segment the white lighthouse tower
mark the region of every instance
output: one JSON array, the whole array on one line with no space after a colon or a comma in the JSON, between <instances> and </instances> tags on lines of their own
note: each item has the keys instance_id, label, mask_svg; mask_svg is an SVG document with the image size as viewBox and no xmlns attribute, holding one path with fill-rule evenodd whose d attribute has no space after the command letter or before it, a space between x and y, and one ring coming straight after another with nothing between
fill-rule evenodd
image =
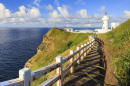
<instances>
[{"instance_id":1,"label":"white lighthouse tower","mask_svg":"<svg viewBox=\"0 0 130 86\"><path fill-rule=\"evenodd\" d=\"M108 30L108 22L109 18L106 12L105 13L105 14L102 19L103 20L103 24L102 29L104 30Z\"/></svg>"},{"instance_id":2,"label":"white lighthouse tower","mask_svg":"<svg viewBox=\"0 0 130 86\"><path fill-rule=\"evenodd\" d=\"M105 13L105 14L102 19L103 20L103 24L102 29L96 29L94 30L98 32L96 33L105 33L111 30L112 29L108 29L108 22L110 18L108 16L106 12Z\"/></svg>"}]
</instances>

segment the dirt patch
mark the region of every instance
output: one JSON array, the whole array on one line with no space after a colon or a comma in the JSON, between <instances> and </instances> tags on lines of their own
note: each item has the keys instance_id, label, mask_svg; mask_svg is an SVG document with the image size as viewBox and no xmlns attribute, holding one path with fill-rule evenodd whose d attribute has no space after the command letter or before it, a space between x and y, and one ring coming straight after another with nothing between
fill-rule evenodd
<instances>
[{"instance_id":1,"label":"dirt patch","mask_svg":"<svg viewBox=\"0 0 130 86\"><path fill-rule=\"evenodd\" d=\"M106 69L108 70L104 72L105 71L101 72L104 73L102 72L106 73L102 75L106 75L105 76L104 82L107 84L114 85L118 85L118 83L115 77L113 76L116 75L117 77L117 75L118 74L114 73L115 67L116 66L112 65L112 60L111 62L112 58L112 57L108 51L107 48L106 41L108 41L102 38L103 37L98 37L97 39L98 43L99 41L102 45L103 56L102 54L103 57L101 59L101 64L100 65ZM113 74L114 74L114 75L113 75Z\"/></svg>"}]
</instances>

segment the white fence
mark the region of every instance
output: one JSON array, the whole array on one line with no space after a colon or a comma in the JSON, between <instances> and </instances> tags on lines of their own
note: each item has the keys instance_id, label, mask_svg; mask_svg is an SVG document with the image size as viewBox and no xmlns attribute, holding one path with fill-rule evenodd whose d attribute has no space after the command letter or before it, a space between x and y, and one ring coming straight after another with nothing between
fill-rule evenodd
<instances>
[{"instance_id":1,"label":"white fence","mask_svg":"<svg viewBox=\"0 0 130 86\"><path fill-rule=\"evenodd\" d=\"M28 68L24 68L20 70L19 71L19 78L14 79L2 82L0 82L0 86L31 86L31 82L32 82L43 76L52 71L56 69L56 75L55 75L51 78L40 84L39 86L50 86L57 82L57 86L63 86L63 76L70 68L70 72L73 73L74 71L74 65L75 63L80 64L80 57L82 61L84 58L91 49L93 46L95 42L95 37L97 36L91 36L93 35L89 36L89 39L90 43L89 41L86 45L86 43L83 45L81 45L81 48L79 47L78 46L76 51L72 50L70 50L70 54L65 58L62 58L62 56L57 56L56 58L56 62L52 64L46 66L35 71L31 72L32 71ZM70 60L69 65L68 63L64 69L63 67L62 63L63 64L67 61ZM75 59L74 56L77 55L77 56Z\"/></svg>"}]
</instances>

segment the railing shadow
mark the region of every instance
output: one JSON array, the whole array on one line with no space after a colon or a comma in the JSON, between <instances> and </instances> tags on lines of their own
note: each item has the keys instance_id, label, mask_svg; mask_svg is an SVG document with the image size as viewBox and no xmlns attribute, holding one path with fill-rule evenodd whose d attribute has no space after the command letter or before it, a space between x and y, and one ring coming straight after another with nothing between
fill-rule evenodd
<instances>
[{"instance_id":1,"label":"railing shadow","mask_svg":"<svg viewBox=\"0 0 130 86\"><path fill-rule=\"evenodd\" d=\"M77 69L76 69L72 75L73 76L75 77L71 78L72 79L63 85L66 86L94 86L98 84L87 76L86 72L87 73L89 74L92 75L93 78L101 81L104 82L105 78L106 77L102 77L105 76L106 72L105 70L93 67L96 65L103 67L106 69L107 68L106 64L107 65L105 60L105 56L102 50L102 47L104 43L103 43L98 40L95 40L98 42L94 45L98 48L96 50L95 48L87 55L86 59L85 57L83 61L81 61L81 62ZM100 85L103 86L103 84ZM97 76L94 76L95 75ZM104 76L101 76L102 75Z\"/></svg>"},{"instance_id":2,"label":"railing shadow","mask_svg":"<svg viewBox=\"0 0 130 86\"><path fill-rule=\"evenodd\" d=\"M77 74L74 75L79 76L72 79L65 84L63 85L66 86L82 86L80 85L84 86L92 86L97 85L97 83L90 79L89 78L87 75L87 74L83 73L82 75L77 73ZM96 72L96 71L100 71L99 70L97 67L96 69L89 71L88 74ZM79 84L75 82L78 82L78 81L82 83L84 84L80 84L80 83ZM93 77L95 78L99 78L101 76L95 76L97 77ZM83 79L83 80L80 79L84 78ZM72 75L73 75L73 74L72 73ZM86 81L83 81L84 80ZM86 83L83 83L84 82ZM93 83L90 83L91 82ZM88 84L89 84L90 85L88 85Z\"/></svg>"},{"instance_id":3,"label":"railing shadow","mask_svg":"<svg viewBox=\"0 0 130 86\"><path fill-rule=\"evenodd\" d=\"M99 44L97 52L100 54L100 66L106 69L106 70L102 69L100 69L100 74L104 75L102 76L100 76L100 82L101 80L104 84L105 80L105 77L107 68L106 58L105 60L106 57L103 51L104 41L103 43L100 39L96 39L96 40ZM103 86L103 85L102 84L102 86Z\"/></svg>"}]
</instances>

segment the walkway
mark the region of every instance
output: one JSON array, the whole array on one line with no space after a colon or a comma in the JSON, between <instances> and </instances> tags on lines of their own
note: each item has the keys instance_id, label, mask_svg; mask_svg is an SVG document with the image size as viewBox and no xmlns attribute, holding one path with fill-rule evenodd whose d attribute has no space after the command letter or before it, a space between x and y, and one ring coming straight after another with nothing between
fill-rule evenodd
<instances>
[{"instance_id":1,"label":"walkway","mask_svg":"<svg viewBox=\"0 0 130 86\"><path fill-rule=\"evenodd\" d=\"M94 78L99 80L101 77L100 75L99 75L101 71L100 70L100 69L93 67L91 66L100 65L100 59L101 61L100 57L102 57L102 55L101 44L97 42L96 42L94 47L90 52L84 59L85 60L81 61L80 65L75 69L74 73L70 75L70 76L65 79L66 84L65 82L64 86L99 86L99 84L98 84L94 81L89 78L86 73L86 72L92 76Z\"/></svg>"}]
</instances>

